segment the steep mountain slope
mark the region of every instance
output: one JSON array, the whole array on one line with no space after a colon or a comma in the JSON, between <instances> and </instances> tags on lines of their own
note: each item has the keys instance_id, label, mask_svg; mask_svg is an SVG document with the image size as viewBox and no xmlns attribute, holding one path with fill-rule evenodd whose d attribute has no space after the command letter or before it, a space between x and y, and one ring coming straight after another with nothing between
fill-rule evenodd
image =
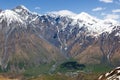
<instances>
[{"instance_id":1,"label":"steep mountain slope","mask_svg":"<svg viewBox=\"0 0 120 80\"><path fill-rule=\"evenodd\" d=\"M120 28L119 24L120 25L117 21L113 20L101 20L94 17L84 12L83 12L79 14L73 17L74 16L69 17L65 15L64 17L63 14L61 16L59 15L54 16L55 19L57 19L57 26L58 26L57 30L58 40L60 43L60 45L59 46L63 49L61 50L65 51L66 55L71 56L75 58L81 62L86 63L99 63L101 62L106 63L106 62L111 64L119 64L119 62L120 42L119 44L120 38L119 36ZM53 15L52 16L53 18Z\"/></svg>"},{"instance_id":2,"label":"steep mountain slope","mask_svg":"<svg viewBox=\"0 0 120 80\"><path fill-rule=\"evenodd\" d=\"M74 17L63 16L63 14L61 15L57 15L53 13L52 15L52 13L50 14L44 15L38 18L34 21L33 22L34 25L38 27L43 37L51 42L56 46L57 46L63 50L65 50L65 51L73 44L74 44L75 41L81 37L82 37L82 40L84 36L91 36L91 38L95 38L97 37L104 32L109 32L110 34L113 28L115 24L116 26L117 24L117 22L112 20L100 20L95 18L91 16L86 13L82 12L82 13ZM50 32L50 34L47 33ZM89 22L88 20L89 18ZM53 41L55 42L52 42Z\"/></svg>"},{"instance_id":3,"label":"steep mountain slope","mask_svg":"<svg viewBox=\"0 0 120 80\"><path fill-rule=\"evenodd\" d=\"M31 23L36 26L37 26L39 34L51 43L53 44L64 52L66 56L75 58L79 61L85 63L94 63L107 62L111 63L111 61L118 63L119 59L118 58L116 59L115 57L118 57L120 45L119 42L119 31L120 31L119 27L120 27L118 22L114 20L101 20L94 17L84 12L83 12L79 14L75 14L71 12L62 10L64 11L54 12L52 12L45 15L43 15L37 18ZM114 59L114 61L112 56L110 61L109 57L114 55ZM104 49L104 53L103 51Z\"/></svg>"},{"instance_id":4,"label":"steep mountain slope","mask_svg":"<svg viewBox=\"0 0 120 80\"><path fill-rule=\"evenodd\" d=\"M93 65L95 63L102 63L100 62L105 63L117 65L119 65L119 60L120 54L119 56L120 50L120 38L118 34L119 34L118 31L119 33L120 29L117 28L120 28L118 25L116 29L114 27L114 29L110 34L107 32L102 33L94 42L94 43L90 45L82 52L77 55L76 58L77 59L81 62L86 63L91 63L92 61Z\"/></svg>"},{"instance_id":5,"label":"steep mountain slope","mask_svg":"<svg viewBox=\"0 0 120 80\"><path fill-rule=\"evenodd\" d=\"M34 66L38 66L43 63L50 63L54 61L54 62L59 61L64 59L64 57L58 49L42 38L40 36L36 31L35 27L32 25L28 23L28 18L24 18L24 16L17 13L11 10L5 10L0 13L0 65L3 71L7 69L13 71L20 71L27 67ZM26 10L21 6L20 10L22 9ZM23 13L24 14L28 12Z\"/></svg>"}]
</instances>

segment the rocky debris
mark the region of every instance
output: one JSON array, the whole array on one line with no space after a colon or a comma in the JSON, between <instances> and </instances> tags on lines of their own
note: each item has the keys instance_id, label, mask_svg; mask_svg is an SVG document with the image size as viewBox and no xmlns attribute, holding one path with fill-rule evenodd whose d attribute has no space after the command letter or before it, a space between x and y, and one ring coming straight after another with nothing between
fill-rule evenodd
<instances>
[{"instance_id":1,"label":"rocky debris","mask_svg":"<svg viewBox=\"0 0 120 80\"><path fill-rule=\"evenodd\" d=\"M120 80L120 67L118 67L113 70L102 75L97 79L100 80Z\"/></svg>"}]
</instances>

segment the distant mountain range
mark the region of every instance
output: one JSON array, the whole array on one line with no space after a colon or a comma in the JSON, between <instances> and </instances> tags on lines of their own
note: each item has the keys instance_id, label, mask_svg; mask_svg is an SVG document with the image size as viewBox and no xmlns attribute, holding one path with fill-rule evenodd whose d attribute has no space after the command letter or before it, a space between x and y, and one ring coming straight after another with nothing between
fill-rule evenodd
<instances>
[{"instance_id":1,"label":"distant mountain range","mask_svg":"<svg viewBox=\"0 0 120 80\"><path fill-rule=\"evenodd\" d=\"M6 10L0 11L0 64L2 69L5 69L9 67L9 69L13 70L20 69L20 66L22 63L23 67L21 68L28 66L40 65L42 63L49 63L53 61L57 62L62 60L66 58L71 58L71 57L75 59L79 62L81 63L90 64L105 63L113 65L119 65L120 59L120 29L120 23L114 20L108 19L104 20L98 19L93 16L89 15L88 13L82 12L80 14L76 14L67 10L64 10L56 12L51 12L46 14L40 15L36 13L29 11L25 6L21 5L11 10Z\"/></svg>"}]
</instances>

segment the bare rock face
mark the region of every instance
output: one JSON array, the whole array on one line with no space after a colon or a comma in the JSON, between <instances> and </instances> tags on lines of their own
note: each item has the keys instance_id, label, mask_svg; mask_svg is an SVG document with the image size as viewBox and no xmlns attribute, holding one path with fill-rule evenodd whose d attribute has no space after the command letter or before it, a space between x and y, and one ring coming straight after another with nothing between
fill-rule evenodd
<instances>
[{"instance_id":1,"label":"bare rock face","mask_svg":"<svg viewBox=\"0 0 120 80\"><path fill-rule=\"evenodd\" d=\"M111 71L106 73L106 74L101 75L98 79L99 80L120 80L120 67L119 67L115 68L115 69Z\"/></svg>"}]
</instances>

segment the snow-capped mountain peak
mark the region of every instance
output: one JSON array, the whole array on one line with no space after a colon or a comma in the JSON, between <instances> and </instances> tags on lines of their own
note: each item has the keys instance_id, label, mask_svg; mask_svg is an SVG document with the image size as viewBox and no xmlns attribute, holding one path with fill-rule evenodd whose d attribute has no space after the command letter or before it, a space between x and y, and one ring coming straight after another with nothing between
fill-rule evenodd
<instances>
[{"instance_id":1,"label":"snow-capped mountain peak","mask_svg":"<svg viewBox=\"0 0 120 80\"><path fill-rule=\"evenodd\" d=\"M21 7L23 9L28 10L24 5L20 5L19 7Z\"/></svg>"},{"instance_id":2,"label":"snow-capped mountain peak","mask_svg":"<svg viewBox=\"0 0 120 80\"><path fill-rule=\"evenodd\" d=\"M25 6L21 5L19 6L18 6L12 10L21 16L21 19L22 17L25 21L26 20L30 17L28 16L32 16L32 12L28 10Z\"/></svg>"},{"instance_id":3,"label":"snow-capped mountain peak","mask_svg":"<svg viewBox=\"0 0 120 80\"><path fill-rule=\"evenodd\" d=\"M114 20L110 19L109 20L105 20L99 19L85 12L81 12L80 14L77 14L67 10L63 10L59 11L56 11L48 13L48 15L50 15L52 17L57 17L62 16L63 17L70 18L71 21L72 19L71 26L76 26L77 24L79 28L82 28L83 27L87 29L89 35L95 36L99 36L101 33L106 32L111 33L112 30L114 26L117 26L118 22ZM68 21L69 23L69 19L67 19ZM65 28L64 26L63 30ZM72 32L72 29L71 30Z\"/></svg>"},{"instance_id":4,"label":"snow-capped mountain peak","mask_svg":"<svg viewBox=\"0 0 120 80\"><path fill-rule=\"evenodd\" d=\"M110 19L105 20L99 19L95 17L88 14L89 13L81 12L81 13L76 15L76 16L73 17L73 21L72 24L73 26L77 24L79 25L79 28L83 27L83 26L88 29L89 35L98 36L102 33L105 32L111 33L112 30L114 26L120 25L119 24L117 21Z\"/></svg>"},{"instance_id":5,"label":"snow-capped mountain peak","mask_svg":"<svg viewBox=\"0 0 120 80\"><path fill-rule=\"evenodd\" d=\"M95 17L88 14L89 13L81 12L81 13L77 15L72 19L78 19L86 22L90 22L91 24L96 22L100 20L96 18Z\"/></svg>"},{"instance_id":6,"label":"snow-capped mountain peak","mask_svg":"<svg viewBox=\"0 0 120 80\"><path fill-rule=\"evenodd\" d=\"M14 11L18 12L18 13L22 11L26 11L29 12L29 8L28 10L25 6L21 5L19 7L18 5L15 9L14 7Z\"/></svg>"},{"instance_id":7,"label":"snow-capped mountain peak","mask_svg":"<svg viewBox=\"0 0 120 80\"><path fill-rule=\"evenodd\" d=\"M91 18L91 17L88 13L82 12L81 13L75 16L75 18L80 19L78 18L85 17Z\"/></svg>"},{"instance_id":8,"label":"snow-capped mountain peak","mask_svg":"<svg viewBox=\"0 0 120 80\"><path fill-rule=\"evenodd\" d=\"M5 21L7 22L7 26L8 25L13 22L23 23L23 22L19 15L15 12L11 10L5 10L1 12L0 15L0 22Z\"/></svg>"}]
</instances>

